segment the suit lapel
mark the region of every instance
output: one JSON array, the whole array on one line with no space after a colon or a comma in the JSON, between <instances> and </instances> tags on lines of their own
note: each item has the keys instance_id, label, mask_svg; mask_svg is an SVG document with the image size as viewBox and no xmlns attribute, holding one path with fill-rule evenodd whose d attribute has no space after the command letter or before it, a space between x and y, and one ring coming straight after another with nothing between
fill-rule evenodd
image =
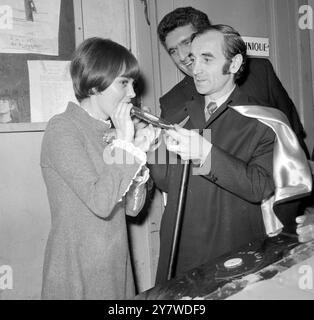
<instances>
[{"instance_id":1,"label":"suit lapel","mask_svg":"<svg viewBox=\"0 0 314 320\"><path fill-rule=\"evenodd\" d=\"M218 108L216 112L214 112L205 125L205 128L209 127L209 126L217 120L221 115L227 111L228 107L234 103L234 101L237 101L242 94L240 89L239 89L237 85L236 87L229 97L225 103Z\"/></svg>"},{"instance_id":2,"label":"suit lapel","mask_svg":"<svg viewBox=\"0 0 314 320\"><path fill-rule=\"evenodd\" d=\"M219 107L217 111L213 114L207 122L207 124L205 120L204 107L204 96L200 95L196 90L193 79L187 76L185 80L182 84L184 95L187 99L187 101L183 109L182 107L179 118L177 113L173 119L170 119L172 123L180 123L179 119L184 120L183 123L186 128L191 129L201 129L209 127L213 123L227 110L229 105L234 105L235 102L243 96L242 92L237 85L235 89L225 103Z\"/></svg>"},{"instance_id":3,"label":"suit lapel","mask_svg":"<svg viewBox=\"0 0 314 320\"><path fill-rule=\"evenodd\" d=\"M220 117L220 115L224 113L228 108L228 101L226 102L217 109L217 111L215 111L206 123L205 126L206 127L210 126L214 121Z\"/></svg>"},{"instance_id":4,"label":"suit lapel","mask_svg":"<svg viewBox=\"0 0 314 320\"><path fill-rule=\"evenodd\" d=\"M189 116L190 120L187 126L190 129L200 129L204 128L205 124L204 106L204 103L200 102L200 99L196 100L192 100L186 103L186 107L188 116Z\"/></svg>"}]
</instances>

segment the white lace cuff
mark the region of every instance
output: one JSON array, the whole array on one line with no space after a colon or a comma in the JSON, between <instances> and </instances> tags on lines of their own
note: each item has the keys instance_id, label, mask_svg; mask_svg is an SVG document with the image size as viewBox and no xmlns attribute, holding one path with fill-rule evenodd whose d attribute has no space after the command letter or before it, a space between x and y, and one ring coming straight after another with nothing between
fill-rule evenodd
<instances>
[{"instance_id":1,"label":"white lace cuff","mask_svg":"<svg viewBox=\"0 0 314 320\"><path fill-rule=\"evenodd\" d=\"M140 149L134 146L134 144L123 140L117 139L116 139L112 141L111 148L119 148L129 153L140 162L138 170L135 173L125 191L122 196L118 202L121 202L123 198L127 193L135 180L136 182L140 181L140 185L144 183L148 180L149 176L149 169L145 167L148 170L145 170L143 176L138 176L139 173L145 165L147 161L147 157L145 152L144 152Z\"/></svg>"},{"instance_id":2,"label":"white lace cuff","mask_svg":"<svg viewBox=\"0 0 314 320\"><path fill-rule=\"evenodd\" d=\"M122 149L130 153L135 157L140 160L140 163L142 167L147 161L147 158L146 153L141 150L140 148L135 147L133 143L129 142L119 139L115 139L114 141L113 139L112 146L113 148L117 147Z\"/></svg>"}]
</instances>

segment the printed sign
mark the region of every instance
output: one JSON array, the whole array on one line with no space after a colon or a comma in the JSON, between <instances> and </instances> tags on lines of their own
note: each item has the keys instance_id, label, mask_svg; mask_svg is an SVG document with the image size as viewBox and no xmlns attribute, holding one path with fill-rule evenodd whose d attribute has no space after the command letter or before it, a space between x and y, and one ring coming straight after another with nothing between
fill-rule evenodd
<instances>
[{"instance_id":1,"label":"printed sign","mask_svg":"<svg viewBox=\"0 0 314 320\"><path fill-rule=\"evenodd\" d=\"M56 0L52 1L46 0L9 0L0 0L0 53L29 53L51 55L58 55L59 50L58 43L60 10L61 0Z\"/></svg>"},{"instance_id":2,"label":"printed sign","mask_svg":"<svg viewBox=\"0 0 314 320\"><path fill-rule=\"evenodd\" d=\"M247 54L250 56L258 56L269 57L269 38L248 37L242 37L242 38L246 44L247 50Z\"/></svg>"}]
</instances>

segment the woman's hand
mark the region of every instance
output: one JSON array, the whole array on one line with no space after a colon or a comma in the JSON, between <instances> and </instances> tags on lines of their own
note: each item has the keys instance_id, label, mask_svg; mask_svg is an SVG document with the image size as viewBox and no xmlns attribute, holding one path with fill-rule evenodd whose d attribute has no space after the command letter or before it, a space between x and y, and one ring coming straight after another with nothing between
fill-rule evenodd
<instances>
[{"instance_id":1,"label":"woman's hand","mask_svg":"<svg viewBox=\"0 0 314 320\"><path fill-rule=\"evenodd\" d=\"M116 129L117 135L117 139L123 140L129 142L133 142L134 138L134 125L131 119L130 112L130 111L133 106L131 103L120 103L115 110L112 115L111 118Z\"/></svg>"}]
</instances>

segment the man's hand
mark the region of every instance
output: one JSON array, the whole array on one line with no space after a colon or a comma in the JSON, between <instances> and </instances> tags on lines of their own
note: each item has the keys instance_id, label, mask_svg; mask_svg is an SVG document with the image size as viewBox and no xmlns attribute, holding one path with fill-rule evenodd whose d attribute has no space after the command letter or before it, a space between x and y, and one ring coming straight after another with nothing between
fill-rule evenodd
<instances>
[{"instance_id":1,"label":"man's hand","mask_svg":"<svg viewBox=\"0 0 314 320\"><path fill-rule=\"evenodd\" d=\"M196 160L204 163L210 152L213 145L203 137L196 132L196 131L184 129L177 125L175 125L175 130L166 130L166 144L168 150L178 154L184 160Z\"/></svg>"},{"instance_id":2,"label":"man's hand","mask_svg":"<svg viewBox=\"0 0 314 320\"><path fill-rule=\"evenodd\" d=\"M296 218L297 226L297 230L296 230L300 242L306 242L314 239L314 207L310 207L306 209L305 214Z\"/></svg>"}]
</instances>

